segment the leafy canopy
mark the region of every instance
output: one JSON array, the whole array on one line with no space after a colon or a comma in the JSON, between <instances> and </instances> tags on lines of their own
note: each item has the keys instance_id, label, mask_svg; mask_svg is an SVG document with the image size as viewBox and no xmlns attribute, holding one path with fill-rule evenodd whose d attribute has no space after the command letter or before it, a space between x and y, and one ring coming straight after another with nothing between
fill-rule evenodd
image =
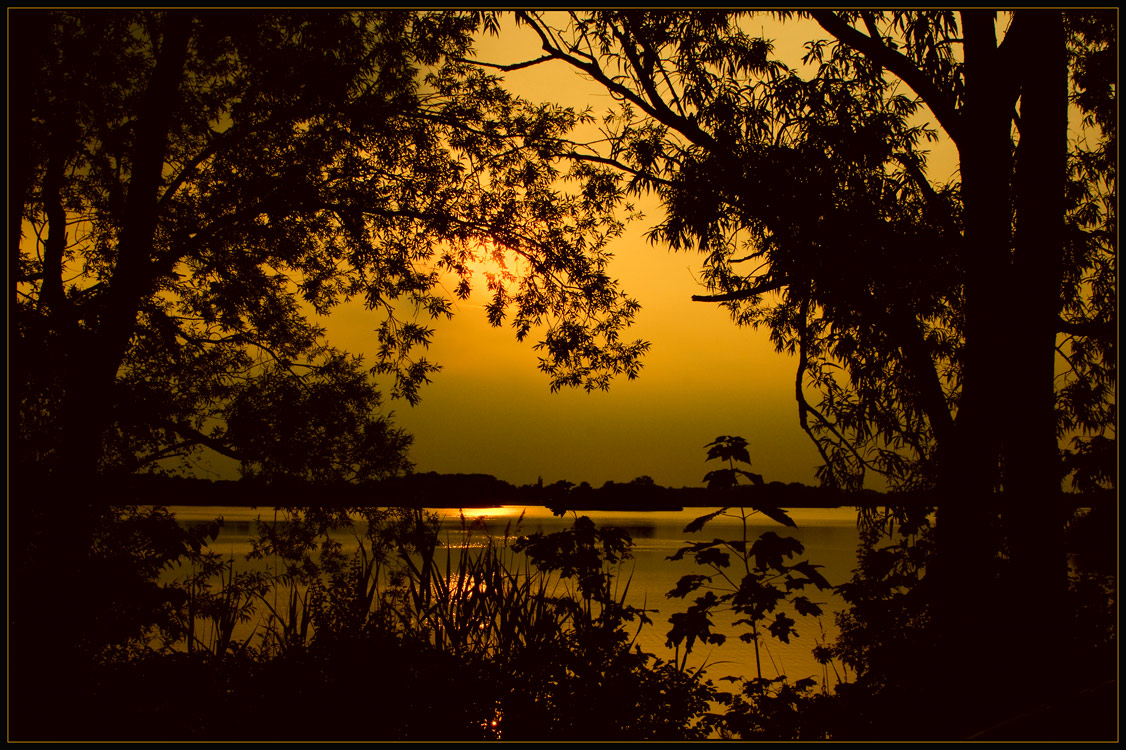
<instances>
[{"instance_id":1,"label":"leafy canopy","mask_svg":"<svg viewBox=\"0 0 1126 750\"><path fill-rule=\"evenodd\" d=\"M928 172L929 145L945 135L961 147L973 135L965 100L963 18L952 11L823 11L762 14L710 10L689 12L619 11L560 14L521 12L517 17L538 35L547 58L564 60L605 87L619 104L603 121L603 144L575 150L574 159L616 166L627 191L655 191L667 214L651 231L653 241L704 254L702 279L711 292L696 299L724 304L739 325L767 326L778 349L798 356L795 386L800 421L822 454L822 482L857 490L868 473L881 474L892 488L930 487L937 480L937 445L950 439L961 400L965 360L966 272L974 249L966 245L961 179ZM1113 70L1116 22L1113 12L1066 12L1072 102L1084 118L1069 151L1066 264L1059 306L1060 374L1057 384L1060 435L1077 437L1073 467L1094 482L1090 467L1114 445L1116 264L1116 95ZM780 60L765 29L780 20L809 32L802 64ZM1020 144L1020 122L1014 122L1012 148Z\"/></svg>"},{"instance_id":2,"label":"leafy canopy","mask_svg":"<svg viewBox=\"0 0 1126 750\"><path fill-rule=\"evenodd\" d=\"M646 344L620 338L638 308L609 277L607 244L622 228L614 212L620 188L590 164L565 168L555 159L569 130L588 115L549 105L534 105L507 94L498 79L462 62L480 22L475 13L391 11L120 11L18 11L14 16L19 58L11 76L21 95L13 119L12 201L13 380L20 409L16 462L59 470L72 457L59 447L78 424L94 423L99 471L130 471L207 447L243 461L244 472L267 476L367 478L400 471L408 440L382 413L375 377L390 379L391 393L413 403L438 366L425 358L434 320L452 316L453 299L470 295L477 261L497 266L484 280L491 324L511 324L519 340L535 334L552 387L606 388L613 375L636 376ZM317 320L346 300L360 300L373 313L374 357L370 363L332 347Z\"/></svg>"}]
</instances>

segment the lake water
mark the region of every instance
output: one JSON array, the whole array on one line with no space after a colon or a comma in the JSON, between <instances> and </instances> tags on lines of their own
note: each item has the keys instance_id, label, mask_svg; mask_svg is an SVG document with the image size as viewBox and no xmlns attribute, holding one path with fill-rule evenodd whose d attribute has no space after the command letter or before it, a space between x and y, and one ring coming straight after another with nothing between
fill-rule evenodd
<instances>
[{"instance_id":1,"label":"lake water","mask_svg":"<svg viewBox=\"0 0 1126 750\"><path fill-rule=\"evenodd\" d=\"M709 572L688 559L673 562L666 559L687 543L743 537L742 521L721 516L708 523L701 532L686 534L683 527L712 508L689 508L679 511L643 512L603 511L580 512L600 525L626 528L634 540L633 557L621 565L620 580L630 577L628 602L648 609L654 625L643 627L638 641L644 651L669 660L674 654L665 644L669 615L688 608L694 594L685 599L665 598L683 574ZM791 509L789 513L799 528L786 528L756 513L746 531L749 541L767 530L798 539L805 547L803 554L788 561L809 560L834 585L848 581L855 564L858 539L855 510L850 508ZM822 604L823 614L820 618L794 616L799 636L786 645L766 635L760 643L762 677L784 674L793 681L809 676L832 685L837 679L811 656L814 646L832 641L837 633L834 615L844 604L832 591L806 590L809 599ZM443 520L443 533L450 546L459 546L463 537L461 514L474 523L478 535L481 527L500 539L508 528L510 536L564 530L574 521L570 516L559 518L543 507L506 506L486 509L434 510ZM222 506L177 506L170 508L182 523L205 522L221 516L225 520L219 536L210 546L213 550L244 565L257 519L272 520L273 510ZM715 617L715 630L729 636L723 645L696 646L688 663L694 667L706 662L708 675L715 680L728 675L755 676L754 647L739 640L729 618ZM342 543L353 535L350 531L341 533Z\"/></svg>"}]
</instances>

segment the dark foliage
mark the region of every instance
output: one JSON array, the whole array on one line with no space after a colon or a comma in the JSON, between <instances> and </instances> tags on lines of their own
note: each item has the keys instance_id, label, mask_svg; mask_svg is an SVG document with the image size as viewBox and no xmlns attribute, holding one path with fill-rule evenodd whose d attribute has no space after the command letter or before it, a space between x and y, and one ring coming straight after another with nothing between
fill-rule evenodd
<instances>
[{"instance_id":1,"label":"dark foliage","mask_svg":"<svg viewBox=\"0 0 1126 750\"><path fill-rule=\"evenodd\" d=\"M348 521L336 512L293 510L283 523L264 524L256 555L278 557L285 565L276 573L237 572L202 543L216 530L211 525L183 531L163 512L109 516L101 534L132 575L115 577L98 568L99 594L113 599L115 607L92 607L85 613L114 612L114 626L88 619L84 640L67 654L64 684L48 673L20 682L12 727L14 739L99 740L585 740L702 738L708 729L702 717L714 692L707 683L635 648L625 626L645 614L610 596L614 565L629 552L630 538L619 530L598 528L583 517L570 530L526 540L528 560L521 563L507 547L474 543L457 550L441 550L438 524L417 510L366 509L359 551L345 555L326 533ZM170 581L157 575L167 564L190 560L192 574ZM254 635L233 635L220 624L258 620ZM68 706L68 722L51 721L61 700ZM438 562L445 553L459 555L456 564ZM94 603L74 597L75 608ZM20 663L21 678L31 664Z\"/></svg>"}]
</instances>

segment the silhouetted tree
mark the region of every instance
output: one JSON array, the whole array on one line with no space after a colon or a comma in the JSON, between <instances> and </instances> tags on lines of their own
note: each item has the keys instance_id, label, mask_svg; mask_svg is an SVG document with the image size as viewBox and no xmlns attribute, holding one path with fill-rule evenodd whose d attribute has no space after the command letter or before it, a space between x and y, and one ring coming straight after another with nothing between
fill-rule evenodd
<instances>
[{"instance_id":1,"label":"silhouetted tree","mask_svg":"<svg viewBox=\"0 0 1126 750\"><path fill-rule=\"evenodd\" d=\"M452 315L453 299L469 296L475 261L494 259L499 267L486 277L490 323L510 322L518 338L541 335L542 367L556 384L604 388L614 374L636 375L645 344L619 338L637 309L607 274L605 244L621 227L612 213L617 186L583 165L564 174L554 158L559 140L582 116L554 106L533 106L506 93L496 79L454 59L468 52L481 16L455 12L130 10L19 10L8 15L13 105L10 121L9 280L12 518L21 535L10 548L12 672L22 732L57 707L61 680L78 696L108 649L143 636L152 619L174 604L153 585L158 572L185 552L187 543L171 518L159 518L147 539L123 526L113 479L209 448L240 461L246 474L268 478L364 480L402 472L408 440L383 414L375 377L390 379L392 394L412 401L437 366L418 354L431 339L430 320ZM375 360L367 364L327 343L316 319L351 298L373 310ZM565 176L582 182L573 195L557 187Z\"/></svg>"},{"instance_id":2,"label":"silhouetted tree","mask_svg":"<svg viewBox=\"0 0 1126 750\"><path fill-rule=\"evenodd\" d=\"M474 260L496 258L502 266L487 276L489 321L500 326L509 317L519 339L542 327L543 367L558 384L604 387L613 374L635 375L644 346L618 338L637 308L606 274L605 241L620 229L602 192L617 190L584 167L570 173L584 185L574 196L558 190L557 142L581 117L559 107L530 105L507 94L495 79L451 58L467 53L480 18L451 12L18 11L10 18L14 45L12 78L21 96L13 115L13 166L10 220L12 367L17 425L12 452L15 465L56 476L87 477L135 470L206 446L244 462L255 473L366 478L400 471L407 439L382 417L373 373L392 377L392 393L412 401L436 366L418 353L432 338L427 320L452 315L452 297L469 295ZM361 299L375 314L378 350L371 368L326 343L315 318L347 299Z\"/></svg>"},{"instance_id":3,"label":"silhouetted tree","mask_svg":"<svg viewBox=\"0 0 1126 750\"><path fill-rule=\"evenodd\" d=\"M944 591L939 626L948 635L945 674L965 676L984 657L1022 674L1041 670L1028 656L1041 638L1036 624L1018 622L1016 602L1036 601L1050 611L1062 601L1065 579L1061 482L1065 471L1059 439L1076 435L1075 458L1106 455L1115 442L1116 113L1114 12L1016 11L1007 19L985 10L961 12L787 11L780 19L810 24L803 71L778 60L749 14L723 11L571 13L560 26L547 14L517 14L539 36L547 59L563 60L605 86L621 105L603 125L609 152L576 147L574 159L617 166L630 191L655 191L668 213L650 236L677 249L695 248L705 254L704 278L712 293L695 298L725 304L740 324L767 326L778 349L797 354L796 392L800 421L823 455L822 482L858 490L868 470L884 475L893 488L938 488L941 505L938 541ZM925 143L940 132L957 147L961 170L951 184L928 176ZM989 585L1002 552L1013 560L1008 597L995 598ZM1081 133L1068 131L1069 104L1084 114ZM978 644L1002 637L1008 647L987 655ZM821 394L817 405L807 401L807 388Z\"/></svg>"}]
</instances>

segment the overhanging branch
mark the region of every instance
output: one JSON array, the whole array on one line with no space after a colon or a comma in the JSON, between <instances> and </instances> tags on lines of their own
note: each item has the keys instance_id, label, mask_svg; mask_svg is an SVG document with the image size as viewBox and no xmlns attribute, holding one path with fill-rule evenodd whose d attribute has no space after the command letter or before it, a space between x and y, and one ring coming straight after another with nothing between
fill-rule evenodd
<instances>
[{"instance_id":1,"label":"overhanging branch","mask_svg":"<svg viewBox=\"0 0 1126 750\"><path fill-rule=\"evenodd\" d=\"M453 58L458 62L474 65L478 66L507 72L521 69L533 66L556 58L555 55L547 54L535 59L511 64L503 64L491 63L464 58Z\"/></svg>"},{"instance_id":2,"label":"overhanging branch","mask_svg":"<svg viewBox=\"0 0 1126 750\"><path fill-rule=\"evenodd\" d=\"M1061 318L1057 318L1057 332L1083 337L1102 336L1115 336L1117 332L1117 327L1114 321L1085 320L1071 321Z\"/></svg>"},{"instance_id":3,"label":"overhanging branch","mask_svg":"<svg viewBox=\"0 0 1126 750\"><path fill-rule=\"evenodd\" d=\"M593 154L585 154L572 150L561 155L568 159L605 165L644 181L669 187L675 185L672 181L647 172L632 168L618 160Z\"/></svg>"},{"instance_id":4,"label":"overhanging branch","mask_svg":"<svg viewBox=\"0 0 1126 750\"><path fill-rule=\"evenodd\" d=\"M770 280L754 286L721 294L709 295L692 295L691 300L695 302L710 302L714 303L736 301L745 299L768 292L775 291L786 286L787 282L783 280Z\"/></svg>"},{"instance_id":5,"label":"overhanging branch","mask_svg":"<svg viewBox=\"0 0 1126 750\"><path fill-rule=\"evenodd\" d=\"M203 433L189 425L170 421L166 421L165 426L187 440L210 449L226 457L239 461L243 461L243 456L229 444Z\"/></svg>"}]
</instances>

